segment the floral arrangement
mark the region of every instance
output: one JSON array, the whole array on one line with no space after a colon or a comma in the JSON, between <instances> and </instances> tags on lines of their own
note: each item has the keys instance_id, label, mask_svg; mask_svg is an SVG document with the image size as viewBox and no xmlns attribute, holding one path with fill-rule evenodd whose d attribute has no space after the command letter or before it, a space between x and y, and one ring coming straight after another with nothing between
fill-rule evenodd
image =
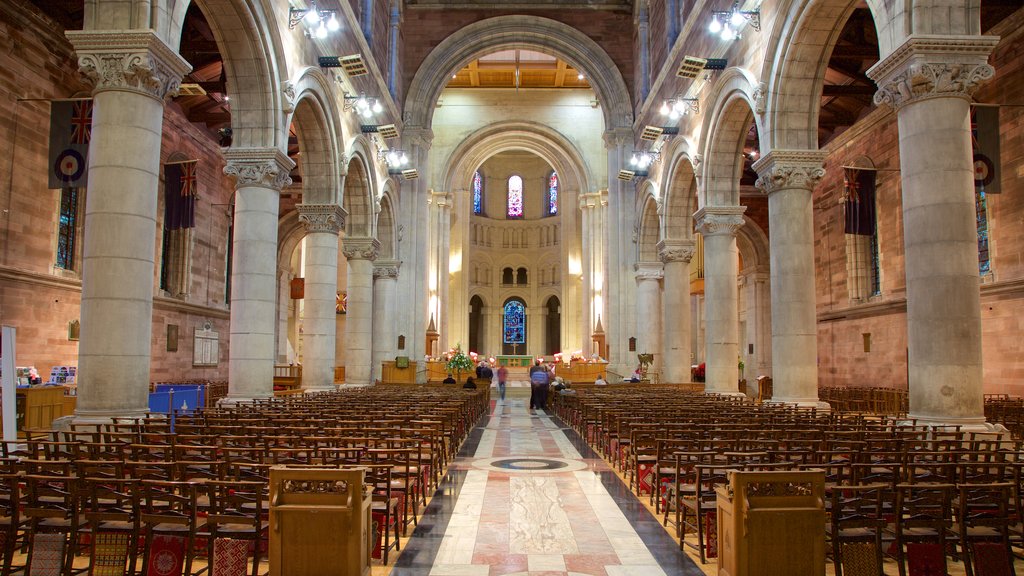
<instances>
[{"instance_id":1,"label":"floral arrangement","mask_svg":"<svg viewBox=\"0 0 1024 576\"><path fill-rule=\"evenodd\" d=\"M474 364L472 360L461 348L461 343L459 343L446 355L447 361L446 368L449 372L456 373L460 379L462 372L472 371L474 368Z\"/></svg>"},{"instance_id":2,"label":"floral arrangement","mask_svg":"<svg viewBox=\"0 0 1024 576\"><path fill-rule=\"evenodd\" d=\"M699 382L704 382L706 374L706 363L700 363L693 371L693 377L694 381Z\"/></svg>"}]
</instances>

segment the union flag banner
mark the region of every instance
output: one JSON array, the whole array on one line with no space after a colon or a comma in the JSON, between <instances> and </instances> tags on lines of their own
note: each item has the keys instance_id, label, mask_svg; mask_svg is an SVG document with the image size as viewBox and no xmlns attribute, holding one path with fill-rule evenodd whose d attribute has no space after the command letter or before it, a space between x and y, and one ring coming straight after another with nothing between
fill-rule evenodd
<instances>
[{"instance_id":1,"label":"union flag banner","mask_svg":"<svg viewBox=\"0 0 1024 576\"><path fill-rule=\"evenodd\" d=\"M195 227L195 205L197 194L197 159L188 161L165 164L165 209L164 228L169 230Z\"/></svg>"},{"instance_id":2,"label":"union flag banner","mask_svg":"<svg viewBox=\"0 0 1024 576\"><path fill-rule=\"evenodd\" d=\"M49 169L48 187L54 189L87 186L88 152L91 135L91 127L93 103L92 99L78 99L76 100L56 100L51 103L50 136L49 145Z\"/></svg>"}]
</instances>

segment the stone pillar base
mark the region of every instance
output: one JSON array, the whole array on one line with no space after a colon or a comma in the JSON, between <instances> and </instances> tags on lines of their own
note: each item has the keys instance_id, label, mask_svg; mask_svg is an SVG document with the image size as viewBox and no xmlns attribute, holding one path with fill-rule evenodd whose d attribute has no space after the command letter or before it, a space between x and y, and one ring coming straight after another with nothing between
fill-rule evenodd
<instances>
[{"instance_id":1,"label":"stone pillar base","mask_svg":"<svg viewBox=\"0 0 1024 576\"><path fill-rule=\"evenodd\" d=\"M114 418L143 418L151 413L147 410L90 411L76 411L73 415L61 417L53 421L52 428L59 430L69 430L71 424L78 426L97 426L111 423Z\"/></svg>"},{"instance_id":2,"label":"stone pillar base","mask_svg":"<svg viewBox=\"0 0 1024 576\"><path fill-rule=\"evenodd\" d=\"M337 386L333 384L328 385L316 385L304 387L302 389L304 393L326 392L333 391L337 391Z\"/></svg>"},{"instance_id":3,"label":"stone pillar base","mask_svg":"<svg viewBox=\"0 0 1024 576\"><path fill-rule=\"evenodd\" d=\"M339 386L339 390L341 388L358 388L371 387L374 385L372 384L350 384L346 383Z\"/></svg>"},{"instance_id":4,"label":"stone pillar base","mask_svg":"<svg viewBox=\"0 0 1024 576\"><path fill-rule=\"evenodd\" d=\"M748 396L742 392L736 391L722 392L705 390L704 394L711 395L721 396L738 397L742 397L747 398Z\"/></svg>"},{"instance_id":5,"label":"stone pillar base","mask_svg":"<svg viewBox=\"0 0 1024 576\"><path fill-rule=\"evenodd\" d=\"M265 395L245 395L247 396L237 395L233 396L229 394L229 395L219 400L217 404L219 406L232 406L238 404L251 402L258 399L263 399L273 397L273 394Z\"/></svg>"},{"instance_id":6,"label":"stone pillar base","mask_svg":"<svg viewBox=\"0 0 1024 576\"><path fill-rule=\"evenodd\" d=\"M918 426L926 426L941 430L942 429L950 429L958 426L962 432L990 433L991 434L1008 434L1009 432L1007 428L1001 424L995 423L990 423L981 418L924 417L919 417L909 413L908 420L901 422L909 425L913 422Z\"/></svg>"}]
</instances>

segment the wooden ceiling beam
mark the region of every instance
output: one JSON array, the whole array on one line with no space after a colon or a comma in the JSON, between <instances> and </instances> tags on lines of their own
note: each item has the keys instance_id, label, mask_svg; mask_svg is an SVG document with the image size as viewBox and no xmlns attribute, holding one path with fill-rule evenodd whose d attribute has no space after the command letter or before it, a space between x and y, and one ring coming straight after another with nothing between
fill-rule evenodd
<instances>
[{"instance_id":1,"label":"wooden ceiling beam","mask_svg":"<svg viewBox=\"0 0 1024 576\"><path fill-rule=\"evenodd\" d=\"M876 86L856 84L849 84L845 85L824 85L822 94L824 97L835 96L864 95L873 95L877 90Z\"/></svg>"}]
</instances>

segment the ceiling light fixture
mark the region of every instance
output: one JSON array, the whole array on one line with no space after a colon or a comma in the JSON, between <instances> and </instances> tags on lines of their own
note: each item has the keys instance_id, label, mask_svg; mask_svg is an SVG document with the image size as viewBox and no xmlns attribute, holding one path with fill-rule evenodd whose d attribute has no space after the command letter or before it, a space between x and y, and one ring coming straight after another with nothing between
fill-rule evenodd
<instances>
[{"instance_id":1,"label":"ceiling light fixture","mask_svg":"<svg viewBox=\"0 0 1024 576\"><path fill-rule=\"evenodd\" d=\"M672 120L677 120L682 116L691 113L696 114L700 114L700 104L699 99L690 97L684 97L680 95L668 100L664 101L659 111L663 115L668 116Z\"/></svg>"},{"instance_id":2,"label":"ceiling light fixture","mask_svg":"<svg viewBox=\"0 0 1024 576\"><path fill-rule=\"evenodd\" d=\"M298 8L289 8L289 29L293 29L301 23L304 23L308 29L304 32L307 36L322 39L326 37L329 32L337 32L340 28L340 23L337 18L337 10L320 10L314 0L311 0L308 8L304 9Z\"/></svg>"},{"instance_id":3,"label":"ceiling light fixture","mask_svg":"<svg viewBox=\"0 0 1024 576\"><path fill-rule=\"evenodd\" d=\"M364 118L369 118L374 114L383 112L383 107L379 100L375 98L369 98L364 94L356 96L345 93L343 109L346 111L353 110Z\"/></svg>"}]
</instances>

